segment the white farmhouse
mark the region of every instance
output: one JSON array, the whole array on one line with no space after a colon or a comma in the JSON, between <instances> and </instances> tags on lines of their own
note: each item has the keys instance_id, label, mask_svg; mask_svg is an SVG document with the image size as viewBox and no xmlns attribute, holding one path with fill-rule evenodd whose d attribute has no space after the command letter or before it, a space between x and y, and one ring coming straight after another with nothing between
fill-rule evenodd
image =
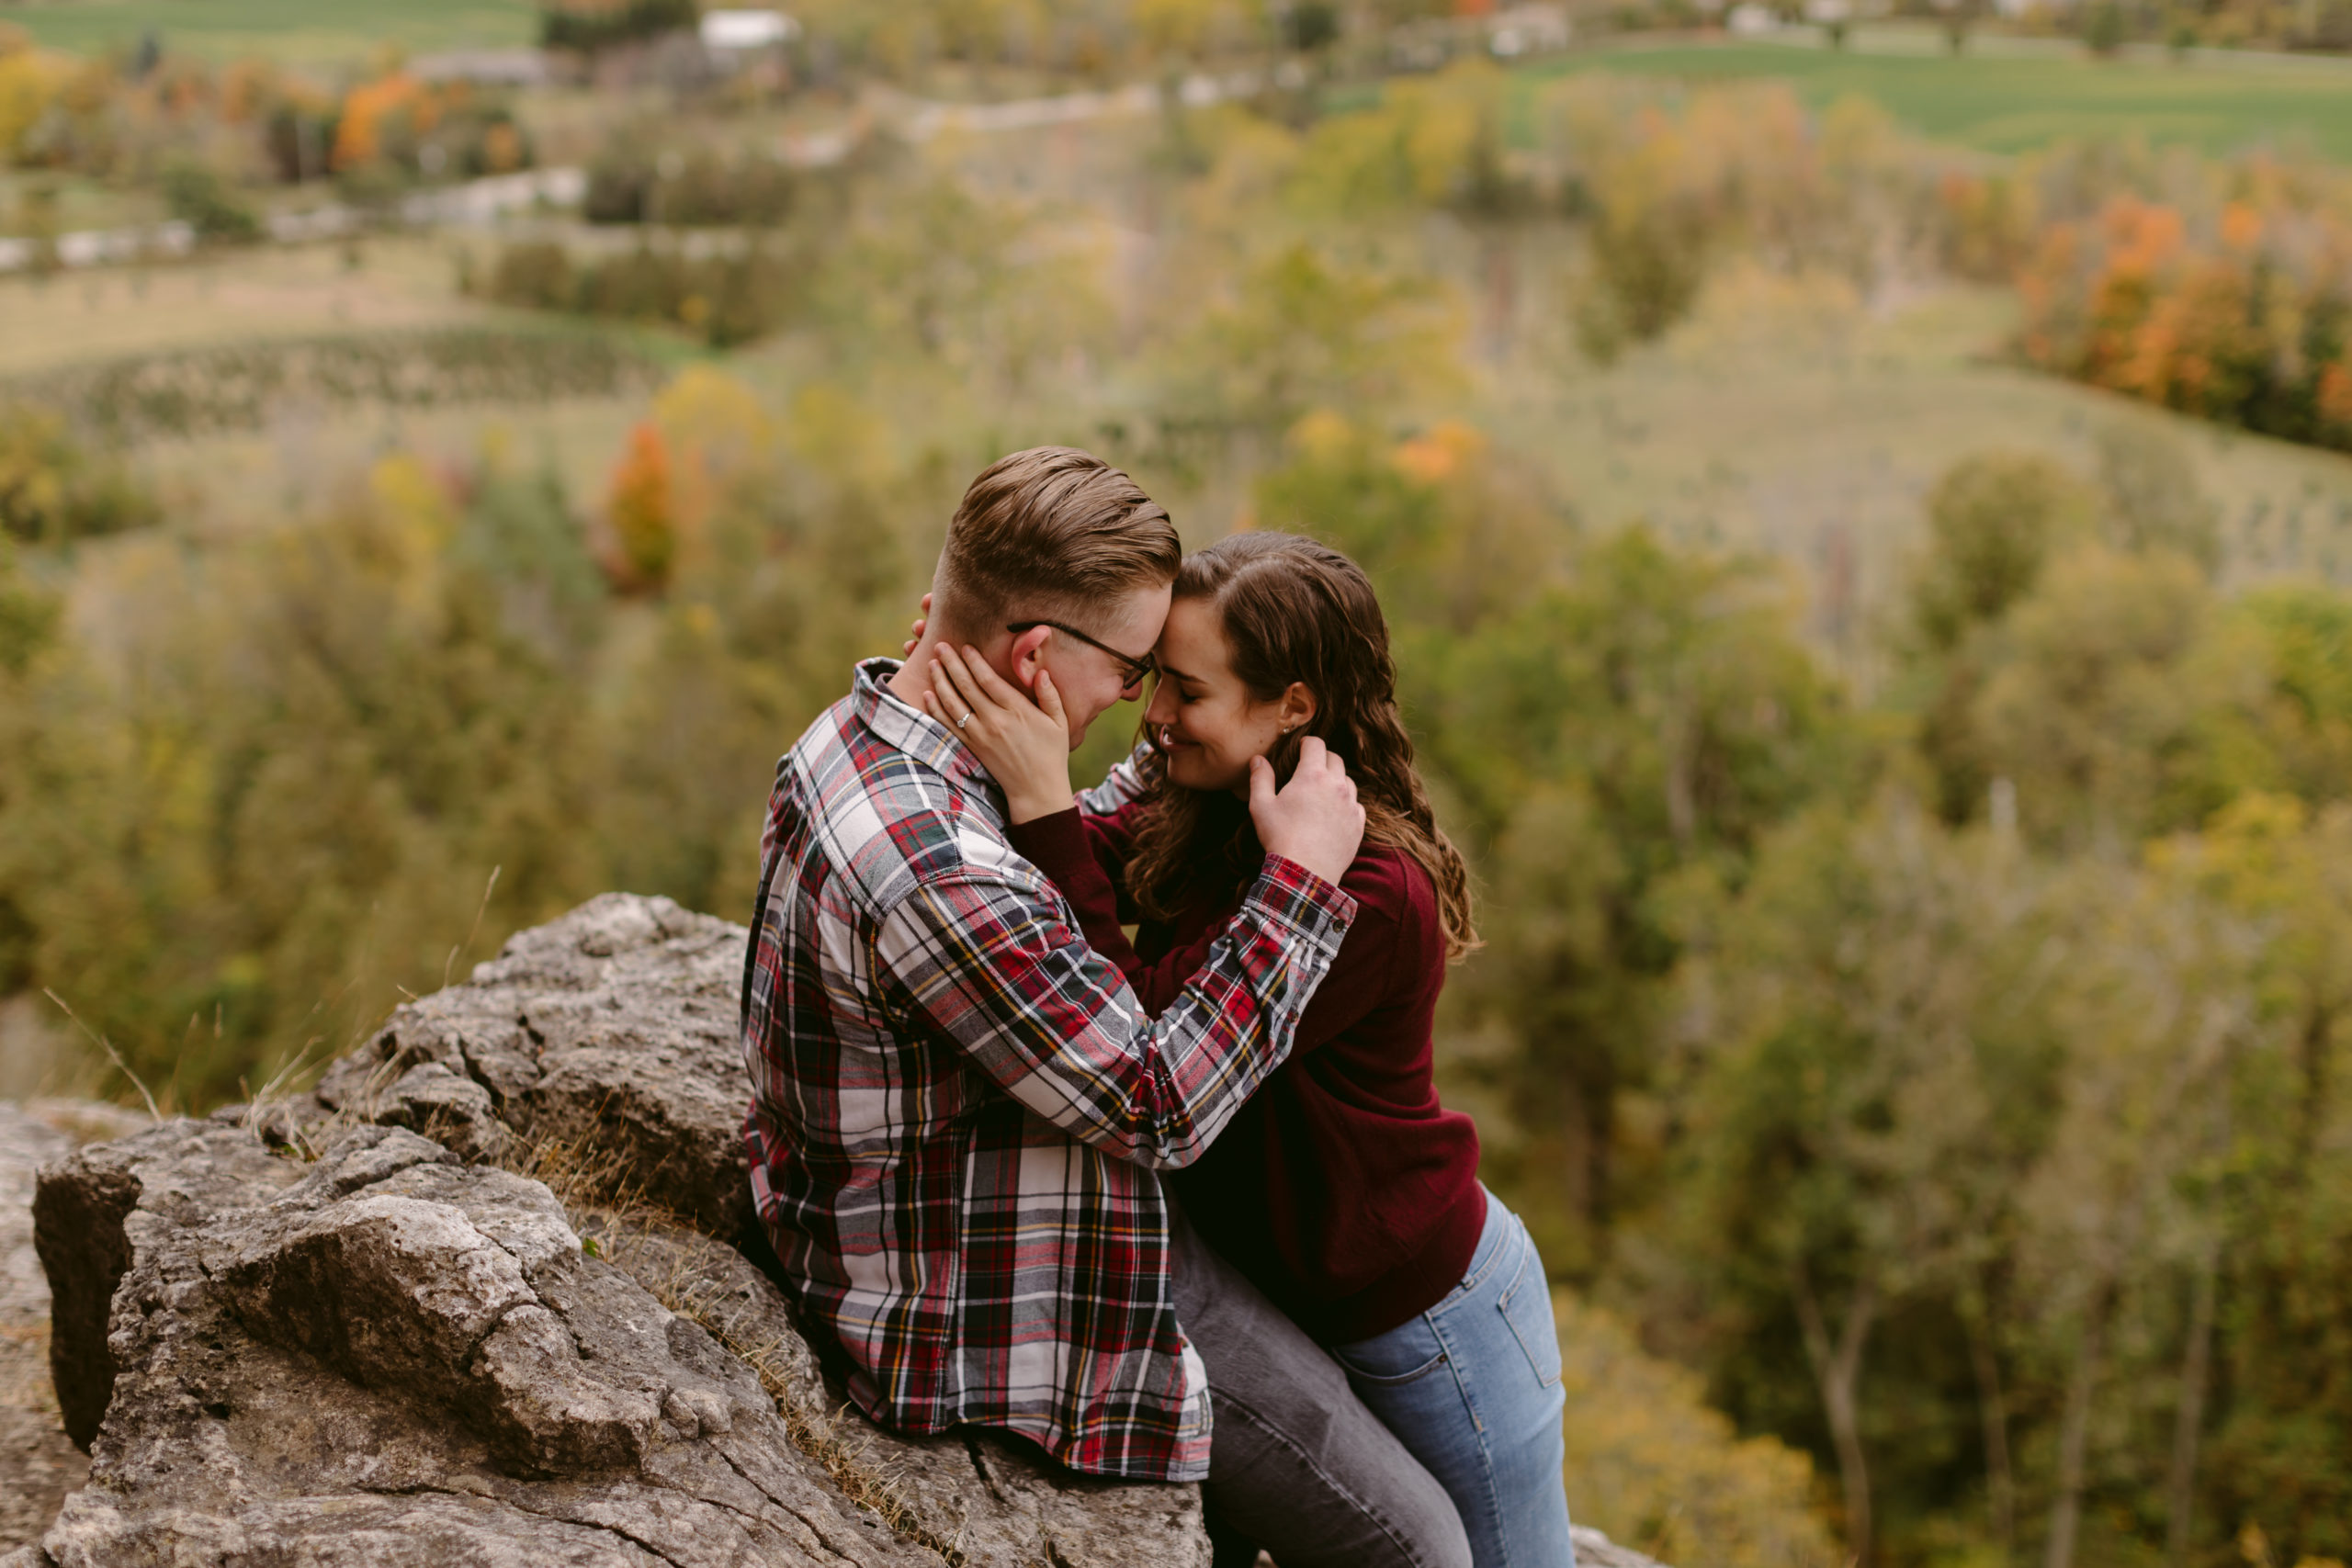
<instances>
[{"instance_id":1,"label":"white farmhouse","mask_svg":"<svg viewBox=\"0 0 2352 1568\"><path fill-rule=\"evenodd\" d=\"M799 35L800 26L797 19L781 12L763 9L719 9L704 12L699 20L699 36L703 46L716 57L741 57L786 45Z\"/></svg>"}]
</instances>

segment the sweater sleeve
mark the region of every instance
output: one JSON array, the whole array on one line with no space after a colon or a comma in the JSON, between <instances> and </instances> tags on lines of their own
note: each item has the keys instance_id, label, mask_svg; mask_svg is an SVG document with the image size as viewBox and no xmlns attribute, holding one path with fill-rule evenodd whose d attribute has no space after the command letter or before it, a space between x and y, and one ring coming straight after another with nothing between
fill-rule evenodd
<instances>
[{"instance_id":1,"label":"sweater sleeve","mask_svg":"<svg viewBox=\"0 0 2352 1568\"><path fill-rule=\"evenodd\" d=\"M1156 1015L1166 1004L1144 994L1139 982L1147 968L1122 926L1119 893L1104 861L1106 840L1080 806L1064 811L1007 827L1007 838L1015 851L1054 882L1075 914L1088 944L1096 953L1120 969L1148 1010Z\"/></svg>"},{"instance_id":2,"label":"sweater sleeve","mask_svg":"<svg viewBox=\"0 0 2352 1568\"><path fill-rule=\"evenodd\" d=\"M1193 939L1149 963L1142 959L1120 926L1116 895L1102 866L1081 808L1013 826L1008 833L1015 850L1054 881L1070 903L1090 947L1122 971L1146 1011L1155 1017L1175 1004L1195 975L1209 964L1216 942L1228 932L1232 916L1211 922ZM1323 981L1301 1018L1293 1054L1297 1056L1327 1043L1363 1018L1391 990L1392 968L1409 900L1392 866L1377 857L1360 855L1340 885L1355 900L1356 915Z\"/></svg>"},{"instance_id":3,"label":"sweater sleeve","mask_svg":"<svg viewBox=\"0 0 2352 1568\"><path fill-rule=\"evenodd\" d=\"M1148 742L1143 742L1111 770L1101 784L1078 796L1077 816L1082 824L1091 852L1114 897L1118 920L1131 923L1141 918L1125 881L1125 867L1133 854L1135 840L1156 784L1160 765Z\"/></svg>"}]
</instances>

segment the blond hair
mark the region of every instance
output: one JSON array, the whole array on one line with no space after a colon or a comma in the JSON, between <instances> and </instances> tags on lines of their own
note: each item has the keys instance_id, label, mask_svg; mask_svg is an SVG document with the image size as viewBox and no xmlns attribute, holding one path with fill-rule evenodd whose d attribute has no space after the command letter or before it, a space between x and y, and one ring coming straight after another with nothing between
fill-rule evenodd
<instances>
[{"instance_id":1,"label":"blond hair","mask_svg":"<svg viewBox=\"0 0 2352 1568\"><path fill-rule=\"evenodd\" d=\"M934 614L943 623L968 635L986 636L1007 607L1078 610L1139 587L1156 587L1173 581L1182 561L1181 544L1168 514L1125 473L1087 452L1066 446L1040 446L1003 457L972 481L950 523L934 581Z\"/></svg>"}]
</instances>

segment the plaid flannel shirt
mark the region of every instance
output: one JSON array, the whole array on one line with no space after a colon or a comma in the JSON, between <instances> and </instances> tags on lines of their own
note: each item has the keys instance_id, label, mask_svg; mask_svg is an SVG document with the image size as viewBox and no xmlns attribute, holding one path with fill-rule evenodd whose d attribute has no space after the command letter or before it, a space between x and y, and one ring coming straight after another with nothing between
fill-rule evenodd
<instances>
[{"instance_id":1,"label":"plaid flannel shirt","mask_svg":"<svg viewBox=\"0 0 2352 1568\"><path fill-rule=\"evenodd\" d=\"M1015 1430L1080 1471L1152 1480L1196 1480L1207 1472L1210 1413L1204 1375L1171 1309L1166 1214L1155 1168L1191 1162L1289 1051L1298 1018L1355 914L1353 899L1295 863L1272 856L1230 931L1182 997L1156 1021L1145 1013L1117 968L1091 952L1059 891L1006 843L1001 795L978 761L947 730L888 691L896 660L861 664L852 693L818 719L780 762L763 840L761 886L746 966L741 1031L754 1093L746 1126L754 1201L808 1317L831 1328L850 1363L850 1395L876 1420L915 1433L967 1423Z\"/></svg>"}]
</instances>

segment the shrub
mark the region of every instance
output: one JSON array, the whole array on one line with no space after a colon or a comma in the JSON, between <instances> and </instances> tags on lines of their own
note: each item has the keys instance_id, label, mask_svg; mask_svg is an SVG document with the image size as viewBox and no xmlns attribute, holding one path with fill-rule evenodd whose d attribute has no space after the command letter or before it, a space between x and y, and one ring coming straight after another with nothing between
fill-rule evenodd
<instances>
[{"instance_id":1,"label":"shrub","mask_svg":"<svg viewBox=\"0 0 2352 1568\"><path fill-rule=\"evenodd\" d=\"M62 416L29 403L0 404L0 533L28 543L55 545L151 524L161 514L156 502L119 460L93 452L72 435Z\"/></svg>"},{"instance_id":2,"label":"shrub","mask_svg":"<svg viewBox=\"0 0 2352 1568\"><path fill-rule=\"evenodd\" d=\"M56 598L26 581L17 566L14 547L5 536L0 536L0 674L21 675L36 653L50 640L60 615ZM10 987L4 963L0 963L0 987ZM0 902L0 925L5 925L6 906Z\"/></svg>"},{"instance_id":3,"label":"shrub","mask_svg":"<svg viewBox=\"0 0 2352 1568\"><path fill-rule=\"evenodd\" d=\"M753 155L728 161L707 150L668 159L650 156L638 146L615 146L592 164L582 214L594 224L658 223L686 227L775 225L789 216L796 192L794 173L777 159Z\"/></svg>"},{"instance_id":4,"label":"shrub","mask_svg":"<svg viewBox=\"0 0 2352 1568\"><path fill-rule=\"evenodd\" d=\"M2104 58L2118 55L2128 37L2129 23L2121 5L2115 0L2104 0L2090 10L2086 21L2085 40L2092 53Z\"/></svg>"},{"instance_id":5,"label":"shrub","mask_svg":"<svg viewBox=\"0 0 2352 1568\"><path fill-rule=\"evenodd\" d=\"M509 245L499 255L488 286L489 298L500 302L546 310L570 310L574 302L576 281L569 253L561 243L551 241L526 241Z\"/></svg>"},{"instance_id":6,"label":"shrub","mask_svg":"<svg viewBox=\"0 0 2352 1568\"><path fill-rule=\"evenodd\" d=\"M263 235L263 226L258 215L215 166L192 158L178 158L166 164L161 176L162 190L172 217L188 223L201 240L243 244L258 241Z\"/></svg>"},{"instance_id":7,"label":"shrub","mask_svg":"<svg viewBox=\"0 0 2352 1568\"><path fill-rule=\"evenodd\" d=\"M609 396L658 385L661 367L607 337L470 327L334 336L144 355L17 379L0 393L62 412L110 439L126 442L263 428L277 411L289 406L425 408L469 402L541 401L550 398Z\"/></svg>"},{"instance_id":8,"label":"shrub","mask_svg":"<svg viewBox=\"0 0 2352 1568\"><path fill-rule=\"evenodd\" d=\"M493 264L485 292L497 302L529 308L675 324L694 332L715 347L730 347L762 337L781 325L794 299L793 272L780 256L758 243L709 254L693 255L679 247L649 243L600 257L575 257L558 242L532 241L507 246Z\"/></svg>"},{"instance_id":9,"label":"shrub","mask_svg":"<svg viewBox=\"0 0 2352 1568\"><path fill-rule=\"evenodd\" d=\"M541 41L546 48L593 53L627 42L696 27L700 10L695 0L552 0L541 13Z\"/></svg>"}]
</instances>

